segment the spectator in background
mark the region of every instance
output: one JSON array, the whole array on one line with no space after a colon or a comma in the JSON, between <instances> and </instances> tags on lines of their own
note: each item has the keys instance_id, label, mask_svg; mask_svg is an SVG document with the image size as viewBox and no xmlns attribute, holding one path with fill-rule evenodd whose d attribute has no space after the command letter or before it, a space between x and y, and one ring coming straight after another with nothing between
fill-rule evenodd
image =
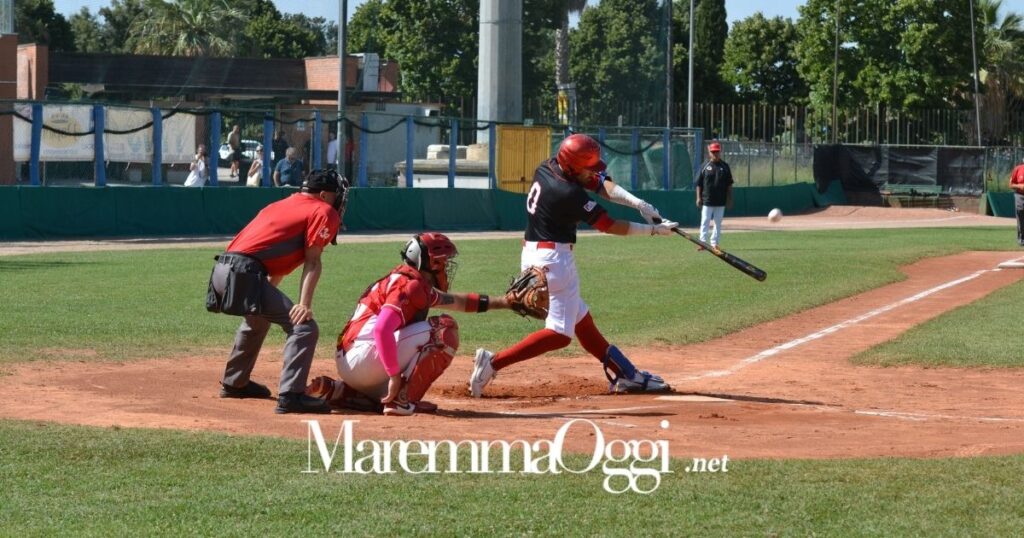
<instances>
[{"instance_id":1,"label":"spectator in background","mask_svg":"<svg viewBox=\"0 0 1024 538\"><path fill-rule=\"evenodd\" d=\"M1011 174L1009 185L1014 193L1016 217L1017 217L1017 239L1020 246L1024 247L1024 159L1021 164L1015 167Z\"/></svg>"},{"instance_id":2,"label":"spectator in background","mask_svg":"<svg viewBox=\"0 0 1024 538\"><path fill-rule=\"evenodd\" d=\"M338 142L336 134L333 132L329 132L329 141L327 145L325 167L337 167L338 147Z\"/></svg>"},{"instance_id":3,"label":"spectator in background","mask_svg":"<svg viewBox=\"0 0 1024 538\"><path fill-rule=\"evenodd\" d=\"M262 144L258 144L256 151L256 155L248 171L246 185L250 187L257 187L261 186L263 164L265 157Z\"/></svg>"},{"instance_id":4,"label":"spectator in background","mask_svg":"<svg viewBox=\"0 0 1024 538\"><path fill-rule=\"evenodd\" d=\"M272 142L273 160L273 166L276 166L279 162L285 158L285 155L289 145L285 137L283 130L278 130Z\"/></svg>"},{"instance_id":5,"label":"spectator in background","mask_svg":"<svg viewBox=\"0 0 1024 538\"><path fill-rule=\"evenodd\" d=\"M293 147L288 147L284 152L285 158L278 162L273 175L273 182L275 186L301 186L303 178L303 162L297 158L297 150Z\"/></svg>"},{"instance_id":6,"label":"spectator in background","mask_svg":"<svg viewBox=\"0 0 1024 538\"><path fill-rule=\"evenodd\" d=\"M238 177L240 172L239 168L242 157L242 148L240 134L240 128L238 125L234 125L228 137L228 144L231 150L230 163L230 177L233 178Z\"/></svg>"},{"instance_id":7,"label":"spectator in background","mask_svg":"<svg viewBox=\"0 0 1024 538\"><path fill-rule=\"evenodd\" d=\"M200 144L197 149L197 152L193 160L190 164L190 172L185 181L184 186L189 187L201 187L206 184L208 177L207 150L205 145Z\"/></svg>"}]
</instances>

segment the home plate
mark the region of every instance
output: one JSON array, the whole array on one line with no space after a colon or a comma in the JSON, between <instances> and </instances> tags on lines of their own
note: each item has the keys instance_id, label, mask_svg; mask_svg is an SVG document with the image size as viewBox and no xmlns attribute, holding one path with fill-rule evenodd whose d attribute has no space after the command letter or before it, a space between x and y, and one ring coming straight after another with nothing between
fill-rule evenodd
<instances>
[{"instance_id":1,"label":"home plate","mask_svg":"<svg viewBox=\"0 0 1024 538\"><path fill-rule=\"evenodd\" d=\"M1024 261L1019 261L1013 260L1015 261L1011 261L1003 262L998 265L999 268L1004 268L1017 269L1024 268Z\"/></svg>"},{"instance_id":2,"label":"home plate","mask_svg":"<svg viewBox=\"0 0 1024 538\"><path fill-rule=\"evenodd\" d=\"M691 402L732 402L733 400L725 398L721 398L709 396L691 394L689 395L668 395L655 397L658 400Z\"/></svg>"}]
</instances>

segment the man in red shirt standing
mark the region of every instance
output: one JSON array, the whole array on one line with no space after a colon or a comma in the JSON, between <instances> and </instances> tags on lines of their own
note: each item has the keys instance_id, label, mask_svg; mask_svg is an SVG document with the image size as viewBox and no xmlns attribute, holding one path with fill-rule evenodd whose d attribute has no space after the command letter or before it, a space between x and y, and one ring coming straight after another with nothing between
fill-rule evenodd
<instances>
[{"instance_id":1,"label":"man in red shirt standing","mask_svg":"<svg viewBox=\"0 0 1024 538\"><path fill-rule=\"evenodd\" d=\"M312 309L313 296L322 271L321 254L325 246L334 242L347 202L348 182L333 170L313 170L306 178L300 192L265 207L229 244L224 254L219 255L211 275L207 300L207 310L243 316L223 377L220 397L225 398L269 398L271 394L268 388L251 380L250 376L265 337L272 323L280 326L287 334L276 413L310 412L329 413L331 409L323 400L306 396L304 392L319 333ZM302 265L298 304L293 302L278 287L281 279Z\"/></svg>"},{"instance_id":2,"label":"man in red shirt standing","mask_svg":"<svg viewBox=\"0 0 1024 538\"><path fill-rule=\"evenodd\" d=\"M1024 246L1024 159L1021 164L1015 167L1011 174L1009 185L1014 192L1016 217L1017 217L1017 238L1020 246Z\"/></svg>"}]
</instances>

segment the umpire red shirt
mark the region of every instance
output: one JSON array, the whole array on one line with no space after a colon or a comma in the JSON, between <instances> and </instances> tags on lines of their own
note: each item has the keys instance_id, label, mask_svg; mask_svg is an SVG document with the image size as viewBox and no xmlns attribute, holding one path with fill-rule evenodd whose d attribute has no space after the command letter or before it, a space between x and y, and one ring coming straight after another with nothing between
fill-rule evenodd
<instances>
[{"instance_id":1,"label":"umpire red shirt","mask_svg":"<svg viewBox=\"0 0 1024 538\"><path fill-rule=\"evenodd\" d=\"M244 254L260 259L271 276L285 276L304 263L306 248L316 246L324 247L330 243L337 233L340 225L340 217L330 204L315 196L297 193L267 206L229 243L226 251Z\"/></svg>"}]
</instances>

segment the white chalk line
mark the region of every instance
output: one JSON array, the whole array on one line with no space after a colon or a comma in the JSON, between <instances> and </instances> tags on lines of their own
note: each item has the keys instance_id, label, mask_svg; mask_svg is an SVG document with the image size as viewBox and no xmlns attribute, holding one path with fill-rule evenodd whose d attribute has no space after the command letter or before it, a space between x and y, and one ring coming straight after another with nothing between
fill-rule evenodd
<instances>
[{"instance_id":1,"label":"white chalk line","mask_svg":"<svg viewBox=\"0 0 1024 538\"><path fill-rule=\"evenodd\" d=\"M644 410L656 409L668 407L664 405L654 405L652 406L640 406L620 408L598 409L566 410L554 410L533 412L511 411L497 411L496 414L527 417L542 417L551 415L554 418L559 418L566 415L584 415L601 414L622 412Z\"/></svg>"},{"instance_id":2,"label":"white chalk line","mask_svg":"<svg viewBox=\"0 0 1024 538\"><path fill-rule=\"evenodd\" d=\"M622 412L663 408L667 406L661 405L653 406L640 406L621 408L599 409L567 410L540 411L536 412L506 411L498 411L497 414L513 417L533 417L548 418L552 420L561 419L581 415L587 416L588 415L616 413ZM636 424L615 420L599 419L595 419L595 422L612 426L631 429L638 427Z\"/></svg>"},{"instance_id":3,"label":"white chalk line","mask_svg":"<svg viewBox=\"0 0 1024 538\"><path fill-rule=\"evenodd\" d=\"M735 373L741 369L769 358L783 352L824 337L895 309L912 303L939 292L975 279L988 272L994 270L986 269L977 271L969 275L934 287L852 318L805 336L762 351L745 359L724 370L716 370L693 376L681 378L682 381L686 381L727 376Z\"/></svg>"},{"instance_id":4,"label":"white chalk line","mask_svg":"<svg viewBox=\"0 0 1024 538\"><path fill-rule=\"evenodd\" d=\"M1008 417L976 417L960 415L934 414L908 412L890 411L880 411L854 410L853 414L865 415L916 421L926 421L935 419L946 420L959 420L989 422L1005 422L1024 423L1024 418Z\"/></svg>"}]
</instances>

